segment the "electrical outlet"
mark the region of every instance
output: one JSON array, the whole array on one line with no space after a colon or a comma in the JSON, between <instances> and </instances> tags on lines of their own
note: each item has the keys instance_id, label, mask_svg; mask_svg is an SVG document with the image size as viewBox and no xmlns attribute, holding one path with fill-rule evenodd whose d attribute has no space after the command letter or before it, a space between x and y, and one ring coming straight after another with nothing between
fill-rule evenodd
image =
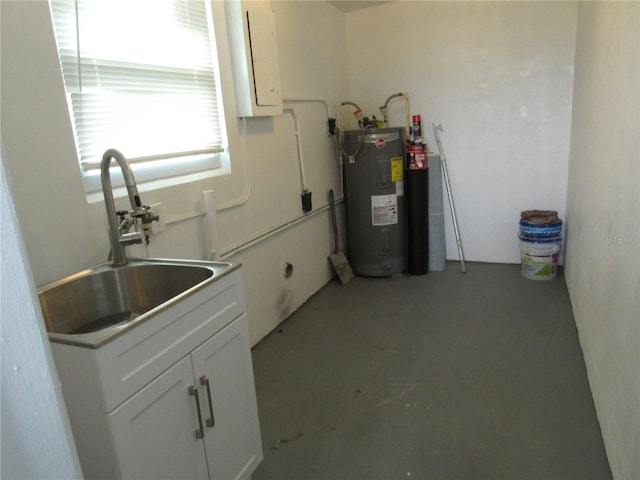
<instances>
[{"instance_id":1,"label":"electrical outlet","mask_svg":"<svg viewBox=\"0 0 640 480\"><path fill-rule=\"evenodd\" d=\"M164 215L162 209L162 203L151 204L150 207L151 211L157 216L158 214L159 220L151 222L151 231L152 235L165 231L166 228Z\"/></svg>"}]
</instances>

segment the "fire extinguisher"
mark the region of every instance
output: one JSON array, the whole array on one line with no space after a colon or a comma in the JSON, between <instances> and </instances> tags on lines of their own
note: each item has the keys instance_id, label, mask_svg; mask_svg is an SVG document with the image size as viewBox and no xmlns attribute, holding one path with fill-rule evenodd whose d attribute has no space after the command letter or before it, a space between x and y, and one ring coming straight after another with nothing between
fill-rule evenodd
<instances>
[{"instance_id":1,"label":"fire extinguisher","mask_svg":"<svg viewBox=\"0 0 640 480\"><path fill-rule=\"evenodd\" d=\"M412 133L413 141L406 145L407 171L406 177L409 251L408 256L408 272L413 275L422 275L428 273L428 168L427 145L422 141L421 120L421 115L413 115Z\"/></svg>"},{"instance_id":2,"label":"fire extinguisher","mask_svg":"<svg viewBox=\"0 0 640 480\"><path fill-rule=\"evenodd\" d=\"M421 115L413 115L412 120L411 135L412 139L411 143L408 143L406 148L407 154L407 167L411 170L425 169L428 167L427 158L427 145L423 141L422 136L421 119Z\"/></svg>"}]
</instances>

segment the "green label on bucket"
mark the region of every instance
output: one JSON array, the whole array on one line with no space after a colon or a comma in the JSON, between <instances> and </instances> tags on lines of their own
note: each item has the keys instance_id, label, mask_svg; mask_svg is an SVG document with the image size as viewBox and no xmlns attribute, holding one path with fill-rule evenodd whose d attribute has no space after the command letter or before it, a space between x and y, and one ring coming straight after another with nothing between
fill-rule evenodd
<instances>
[{"instance_id":1,"label":"green label on bucket","mask_svg":"<svg viewBox=\"0 0 640 480\"><path fill-rule=\"evenodd\" d=\"M527 278L534 278L539 279L552 278L556 275L559 253L552 253L548 255L536 255L522 251L522 275Z\"/></svg>"}]
</instances>

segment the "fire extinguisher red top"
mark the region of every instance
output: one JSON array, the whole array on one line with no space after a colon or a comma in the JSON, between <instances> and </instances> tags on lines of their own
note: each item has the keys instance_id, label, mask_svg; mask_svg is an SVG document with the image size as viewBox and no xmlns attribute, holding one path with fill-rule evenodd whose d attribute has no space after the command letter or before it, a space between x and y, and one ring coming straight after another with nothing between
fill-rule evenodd
<instances>
[{"instance_id":1,"label":"fire extinguisher red top","mask_svg":"<svg viewBox=\"0 0 640 480\"><path fill-rule=\"evenodd\" d=\"M421 115L413 115L412 120L414 124L420 122L421 120Z\"/></svg>"}]
</instances>

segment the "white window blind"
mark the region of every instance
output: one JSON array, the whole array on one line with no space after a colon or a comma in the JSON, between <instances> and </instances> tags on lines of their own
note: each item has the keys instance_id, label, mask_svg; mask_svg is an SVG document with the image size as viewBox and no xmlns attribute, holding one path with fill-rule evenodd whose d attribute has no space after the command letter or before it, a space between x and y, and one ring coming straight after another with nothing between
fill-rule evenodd
<instances>
[{"instance_id":1,"label":"white window blind","mask_svg":"<svg viewBox=\"0 0 640 480\"><path fill-rule=\"evenodd\" d=\"M85 177L96 176L103 153L110 148L119 149L134 166L145 164L138 170L151 179L219 167L218 153L224 151L226 140L216 75L217 68L210 7L205 0L50 0L54 28L80 163Z\"/></svg>"}]
</instances>

